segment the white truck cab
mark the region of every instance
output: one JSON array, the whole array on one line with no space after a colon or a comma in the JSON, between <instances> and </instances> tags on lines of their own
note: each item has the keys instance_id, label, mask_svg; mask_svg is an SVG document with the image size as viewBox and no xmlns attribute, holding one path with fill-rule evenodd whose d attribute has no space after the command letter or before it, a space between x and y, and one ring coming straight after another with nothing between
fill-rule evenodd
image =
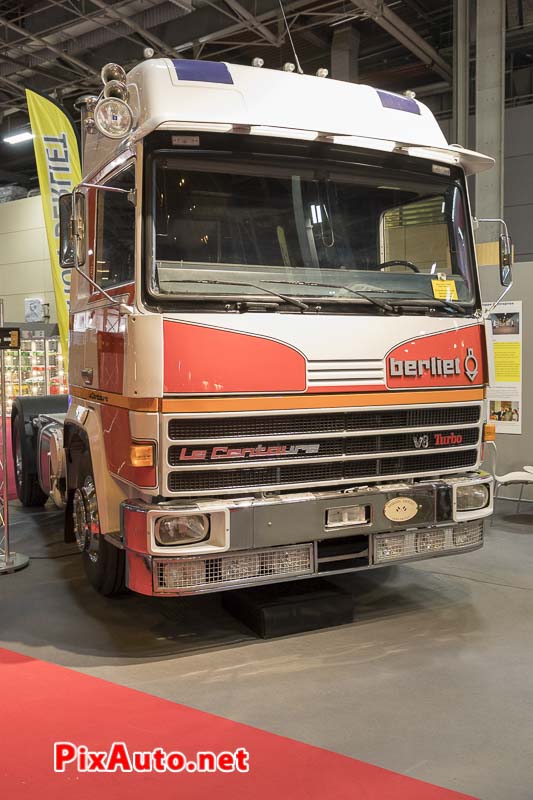
<instances>
[{"instance_id":1,"label":"white truck cab","mask_svg":"<svg viewBox=\"0 0 533 800\"><path fill-rule=\"evenodd\" d=\"M448 144L430 110L415 99L363 86L287 72L214 62L160 59L143 62L127 75L114 64L103 69L104 95L87 106L83 183L62 202L62 266L72 268L69 359L69 410L17 400L13 422L19 496L26 502L44 502L49 493L66 509L66 536L78 543L90 581L102 594L115 594L125 586L147 595L181 595L362 569L476 549L482 545L484 521L492 513L493 479L481 469L485 426L486 348L466 175L491 166L491 158Z\"/></svg>"}]
</instances>

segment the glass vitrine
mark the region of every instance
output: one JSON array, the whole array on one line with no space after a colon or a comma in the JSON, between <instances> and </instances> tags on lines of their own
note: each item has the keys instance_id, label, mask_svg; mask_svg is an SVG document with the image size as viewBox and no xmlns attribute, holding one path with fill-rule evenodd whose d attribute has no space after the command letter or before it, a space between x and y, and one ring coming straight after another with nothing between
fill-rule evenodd
<instances>
[{"instance_id":1,"label":"glass vitrine","mask_svg":"<svg viewBox=\"0 0 533 800\"><path fill-rule=\"evenodd\" d=\"M14 396L39 396L51 394L68 394L68 383L63 354L57 325L48 323L9 323L14 327L21 328L21 351L5 351L5 366L7 405L10 412Z\"/></svg>"}]
</instances>

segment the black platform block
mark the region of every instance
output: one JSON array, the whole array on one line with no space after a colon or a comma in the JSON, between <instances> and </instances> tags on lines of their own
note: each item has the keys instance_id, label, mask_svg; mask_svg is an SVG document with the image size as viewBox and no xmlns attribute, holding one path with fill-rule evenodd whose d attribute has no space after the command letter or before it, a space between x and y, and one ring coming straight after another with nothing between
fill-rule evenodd
<instances>
[{"instance_id":1,"label":"black platform block","mask_svg":"<svg viewBox=\"0 0 533 800\"><path fill-rule=\"evenodd\" d=\"M264 639L353 622L353 598L350 594L323 579L308 579L299 581L247 588L223 593L223 607Z\"/></svg>"}]
</instances>

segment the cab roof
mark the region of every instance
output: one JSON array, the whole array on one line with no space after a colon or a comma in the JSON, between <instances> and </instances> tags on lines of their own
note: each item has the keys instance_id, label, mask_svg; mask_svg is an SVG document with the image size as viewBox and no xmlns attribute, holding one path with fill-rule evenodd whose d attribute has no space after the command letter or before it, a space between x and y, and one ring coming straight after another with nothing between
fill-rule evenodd
<instances>
[{"instance_id":1,"label":"cab roof","mask_svg":"<svg viewBox=\"0 0 533 800\"><path fill-rule=\"evenodd\" d=\"M100 134L86 136L85 171L87 175L125 149L156 129L222 131L307 139L320 139L387 152L401 152L443 163L460 165L469 174L489 168L494 163L491 158L448 144L431 110L416 99L363 85L289 72L218 62L161 58L142 62L128 73L129 102L134 112L137 127L124 141L108 140Z\"/></svg>"}]
</instances>

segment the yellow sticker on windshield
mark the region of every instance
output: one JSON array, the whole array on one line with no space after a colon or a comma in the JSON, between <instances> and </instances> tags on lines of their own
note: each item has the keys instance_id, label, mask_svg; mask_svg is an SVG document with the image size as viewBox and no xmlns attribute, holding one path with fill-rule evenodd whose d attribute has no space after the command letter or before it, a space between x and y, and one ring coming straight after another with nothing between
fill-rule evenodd
<instances>
[{"instance_id":1,"label":"yellow sticker on windshield","mask_svg":"<svg viewBox=\"0 0 533 800\"><path fill-rule=\"evenodd\" d=\"M431 281L433 290L434 297L438 299L449 300L458 300L456 284L454 280L442 280L438 279Z\"/></svg>"}]
</instances>

